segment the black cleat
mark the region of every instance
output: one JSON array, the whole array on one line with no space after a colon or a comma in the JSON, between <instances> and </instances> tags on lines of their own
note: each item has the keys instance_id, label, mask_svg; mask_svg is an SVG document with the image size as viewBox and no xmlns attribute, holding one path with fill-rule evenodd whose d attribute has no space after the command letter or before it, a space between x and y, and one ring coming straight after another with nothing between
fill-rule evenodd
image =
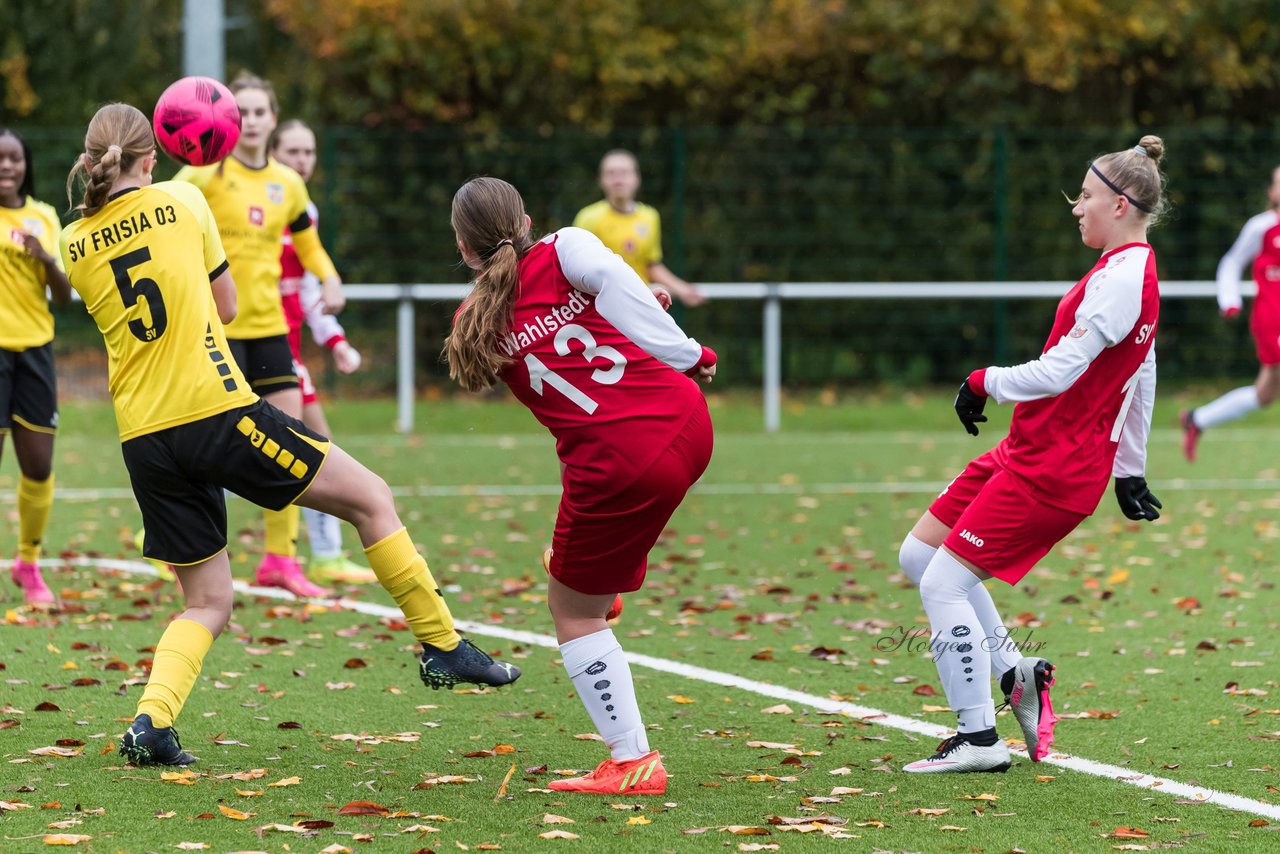
<instances>
[{"instance_id":1,"label":"black cleat","mask_svg":"<svg viewBox=\"0 0 1280 854\"><path fill-rule=\"evenodd\" d=\"M196 757L182 749L177 732L172 727L158 728L153 726L150 716L146 714L139 714L121 738L120 753L134 766L154 765L183 766L191 764L197 761Z\"/></svg>"},{"instance_id":2,"label":"black cleat","mask_svg":"<svg viewBox=\"0 0 1280 854\"><path fill-rule=\"evenodd\" d=\"M497 661L474 645L470 640L463 638L455 649L447 652L427 643L422 644L424 651L420 660L420 675L424 684L434 689L451 688L460 683L494 686L500 686L512 683L521 675L520 669L512 664Z\"/></svg>"}]
</instances>

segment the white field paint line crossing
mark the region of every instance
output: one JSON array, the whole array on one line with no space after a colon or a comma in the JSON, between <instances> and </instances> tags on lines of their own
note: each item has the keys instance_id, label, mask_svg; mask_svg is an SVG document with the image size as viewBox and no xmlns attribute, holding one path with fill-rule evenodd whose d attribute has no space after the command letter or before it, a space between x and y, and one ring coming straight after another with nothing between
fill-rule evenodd
<instances>
[{"instance_id":1,"label":"white field paint line crossing","mask_svg":"<svg viewBox=\"0 0 1280 854\"><path fill-rule=\"evenodd\" d=\"M654 670L801 705L940 740L954 731L940 725L836 699L810 694L728 673L628 651L625 655L631 663ZM1133 770L1063 753L1052 753L1040 763L1120 782L1143 789L1280 821L1280 806L1225 792L1140 773ZM551 649L559 649L555 637L458 619L457 627L470 633ZM71 560L45 559L40 564L48 566L76 565L112 569L140 575L157 576L156 570L144 562L128 560L76 558ZM328 601L346 610L378 617L401 617L399 609L379 604L347 599ZM289 601L298 601L294 595L279 588L263 588L236 581L234 587L240 594ZM1026 757L1025 751L1015 751L1018 755Z\"/></svg>"},{"instance_id":2,"label":"white field paint line crossing","mask_svg":"<svg viewBox=\"0 0 1280 854\"><path fill-rule=\"evenodd\" d=\"M692 489L695 494L732 496L825 494L830 495L885 494L938 494L948 483L941 481L881 482L865 481L861 482L790 483L699 483ZM557 484L506 484L443 485L433 486L394 486L391 493L398 498L498 497L539 497L560 495L561 487ZM1216 491L1280 492L1280 479L1200 479L1175 478L1153 483L1156 492ZM133 499L132 489L122 487L86 488L59 488L55 490L55 501L78 502ZM15 504L17 499L15 493L0 494L0 504Z\"/></svg>"}]
</instances>

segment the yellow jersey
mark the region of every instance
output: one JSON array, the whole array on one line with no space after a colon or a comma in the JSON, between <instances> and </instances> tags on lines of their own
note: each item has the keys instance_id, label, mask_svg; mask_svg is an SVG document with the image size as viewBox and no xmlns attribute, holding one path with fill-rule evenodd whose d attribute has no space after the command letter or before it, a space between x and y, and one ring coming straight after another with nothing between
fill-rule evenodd
<instances>
[{"instance_id":1,"label":"yellow jersey","mask_svg":"<svg viewBox=\"0 0 1280 854\"><path fill-rule=\"evenodd\" d=\"M269 158L262 168L252 168L230 156L217 165L181 168L174 180L190 182L201 189L217 223L237 287L238 315L226 328L229 339L255 339L287 334L288 328L279 293L280 265L280 242L286 228L290 229L298 255L305 268L322 280L336 271L320 244L306 209L310 201L302 176L289 167Z\"/></svg>"},{"instance_id":2,"label":"yellow jersey","mask_svg":"<svg viewBox=\"0 0 1280 854\"><path fill-rule=\"evenodd\" d=\"M640 276L646 284L650 283L649 266L662 262L660 217L656 209L638 202L630 213L619 212L605 199L581 209L573 220L573 225L591 232L597 236L604 245L622 257Z\"/></svg>"},{"instance_id":3,"label":"yellow jersey","mask_svg":"<svg viewBox=\"0 0 1280 854\"><path fill-rule=\"evenodd\" d=\"M211 210L199 190L187 183L164 182L115 195L99 212L74 222L61 231L60 252L70 283L80 295L105 339L109 360L109 380L121 441L194 421L255 402L257 398L231 357L210 284L227 269L227 260Z\"/></svg>"},{"instance_id":4,"label":"yellow jersey","mask_svg":"<svg viewBox=\"0 0 1280 854\"><path fill-rule=\"evenodd\" d=\"M58 257L57 236L62 226L54 207L26 196L24 204L17 208L0 207L0 349L23 350L48 344L54 336L54 320L48 306L46 269L41 262L27 254L24 247L23 233L34 235L49 254Z\"/></svg>"}]
</instances>

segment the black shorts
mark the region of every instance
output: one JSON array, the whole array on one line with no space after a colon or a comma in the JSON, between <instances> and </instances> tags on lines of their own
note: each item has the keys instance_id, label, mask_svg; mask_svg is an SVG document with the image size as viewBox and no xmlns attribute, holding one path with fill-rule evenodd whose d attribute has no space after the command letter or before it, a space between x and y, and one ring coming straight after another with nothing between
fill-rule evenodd
<instances>
[{"instance_id":1,"label":"black shorts","mask_svg":"<svg viewBox=\"0 0 1280 854\"><path fill-rule=\"evenodd\" d=\"M281 391L299 388L299 379L295 369L293 357L286 334L256 339L229 339L228 343L232 356L254 392L262 396Z\"/></svg>"},{"instance_id":2,"label":"black shorts","mask_svg":"<svg viewBox=\"0 0 1280 854\"><path fill-rule=\"evenodd\" d=\"M0 349L0 436L8 432L15 423L30 430L51 434L55 433L58 421L56 383L52 342L39 347L17 350Z\"/></svg>"},{"instance_id":3,"label":"black shorts","mask_svg":"<svg viewBox=\"0 0 1280 854\"><path fill-rule=\"evenodd\" d=\"M264 508L278 510L290 505L307 489L325 461L330 441L261 399L254 404L128 440L122 444L122 451L145 527L144 557L178 565L190 565L209 559L227 547L224 488Z\"/></svg>"}]
</instances>

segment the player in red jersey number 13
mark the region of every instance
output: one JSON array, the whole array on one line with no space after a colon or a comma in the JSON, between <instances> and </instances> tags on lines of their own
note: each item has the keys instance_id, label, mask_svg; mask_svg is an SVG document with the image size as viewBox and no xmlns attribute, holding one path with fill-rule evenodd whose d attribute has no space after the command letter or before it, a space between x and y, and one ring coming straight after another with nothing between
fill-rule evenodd
<instances>
[{"instance_id":1,"label":"player in red jersey number 13","mask_svg":"<svg viewBox=\"0 0 1280 854\"><path fill-rule=\"evenodd\" d=\"M627 796L665 793L667 776L658 752L650 750L627 661L605 618L617 594L640 589L647 569L647 555L681 501L709 464L713 441L711 421L696 379L711 381L716 369L716 353L687 337L669 317L635 271L591 233L571 226L535 242L520 194L509 183L493 178L477 178L460 187L453 200L451 220L463 259L476 273L473 290L458 310L445 349L451 375L470 391L503 381L555 437L564 488L553 535L548 600L565 669L611 755L587 776L550 782L555 790Z\"/></svg>"},{"instance_id":2,"label":"player in red jersey number 13","mask_svg":"<svg viewBox=\"0 0 1280 854\"><path fill-rule=\"evenodd\" d=\"M1010 767L1010 750L997 734L990 678L996 678L1022 730L1030 759L1037 763L1049 753L1056 721L1049 696L1055 667L1043 658L1025 655L1003 623L983 582L993 577L1013 585L1096 508L1112 476L1122 512L1132 520L1155 520L1161 503L1147 489L1144 471L1156 377L1154 339L1160 308L1155 258L1146 233L1166 208L1160 164L1164 147L1159 137L1145 136L1134 148L1101 156L1090 165L1072 211L1086 246L1103 252L1096 264L1060 301L1046 345L1038 358L1014 367L990 367L972 372L961 386L954 405L964 428L976 436L986 399L1015 403L1009 435L990 451L973 460L933 503L901 545L900 565L918 587L930 625L933 657L950 706L958 715L957 734L943 742L934 755L906 765L904 771L920 773L1002 771Z\"/></svg>"}]
</instances>

